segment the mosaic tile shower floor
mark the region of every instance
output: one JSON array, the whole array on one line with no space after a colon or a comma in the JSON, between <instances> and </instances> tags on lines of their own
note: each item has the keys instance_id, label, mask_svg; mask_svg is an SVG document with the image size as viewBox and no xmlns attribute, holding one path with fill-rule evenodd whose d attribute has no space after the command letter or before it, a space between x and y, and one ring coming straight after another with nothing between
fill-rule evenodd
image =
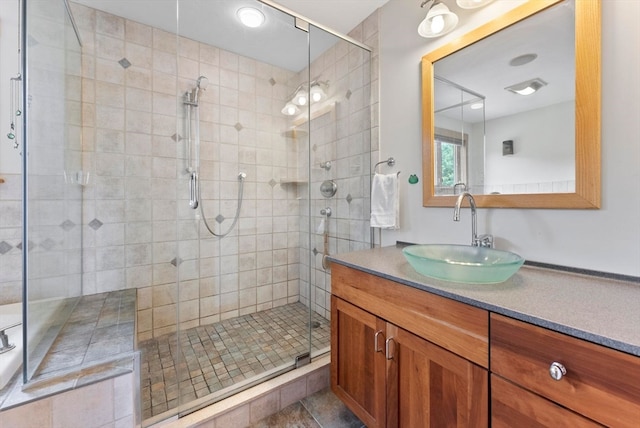
<instances>
[{"instance_id":1,"label":"mosaic tile shower floor","mask_svg":"<svg viewBox=\"0 0 640 428\"><path fill-rule=\"evenodd\" d=\"M292 364L296 356L308 351L308 337L309 309L301 303L294 303L276 308L182 331L180 339L181 346L177 347L177 338L175 333L165 335L138 343L142 355L141 376L142 416L145 420L177 407L180 401L186 403L206 396L280 366ZM330 322L314 312L311 332L314 351L325 348L330 344Z\"/></svg>"}]
</instances>

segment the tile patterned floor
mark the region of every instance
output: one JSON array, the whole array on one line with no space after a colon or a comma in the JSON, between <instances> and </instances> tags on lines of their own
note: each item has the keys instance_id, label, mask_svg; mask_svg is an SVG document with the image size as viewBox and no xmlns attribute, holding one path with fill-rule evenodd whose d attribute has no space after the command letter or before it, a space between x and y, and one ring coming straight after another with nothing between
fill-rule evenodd
<instances>
[{"instance_id":1,"label":"tile patterned floor","mask_svg":"<svg viewBox=\"0 0 640 428\"><path fill-rule=\"evenodd\" d=\"M121 290L81 297L52 344L47 350L32 379L39 380L56 376L61 376L74 371L94 365L106 360L113 360L122 355L130 354L134 349L134 335L136 290Z\"/></svg>"},{"instance_id":2,"label":"tile patterned floor","mask_svg":"<svg viewBox=\"0 0 640 428\"><path fill-rule=\"evenodd\" d=\"M297 428L366 428L364 424L332 393L330 389L325 389L289 406L277 413L263 419L252 425L250 428L286 428L284 427Z\"/></svg>"},{"instance_id":3,"label":"tile patterned floor","mask_svg":"<svg viewBox=\"0 0 640 428\"><path fill-rule=\"evenodd\" d=\"M292 364L296 356L308 351L308 337L309 309L300 303L294 303L276 308L182 331L180 337L180 347L178 347L176 334L169 334L139 343L138 347L142 354L141 377L142 409L143 421L175 408L179 403L187 403L280 366ZM314 350L328 347L330 342L330 326L327 320L314 313L311 333Z\"/></svg>"}]
</instances>

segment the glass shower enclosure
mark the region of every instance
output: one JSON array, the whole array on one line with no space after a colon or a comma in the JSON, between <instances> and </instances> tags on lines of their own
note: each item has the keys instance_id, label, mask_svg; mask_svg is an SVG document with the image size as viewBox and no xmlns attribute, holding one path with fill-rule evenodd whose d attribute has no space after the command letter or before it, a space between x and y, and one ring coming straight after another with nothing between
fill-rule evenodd
<instances>
[{"instance_id":1,"label":"glass shower enclosure","mask_svg":"<svg viewBox=\"0 0 640 428\"><path fill-rule=\"evenodd\" d=\"M27 30L28 43L42 42L42 48L32 47L26 63L30 109L27 120L29 151L26 172L29 236L39 246L27 254L26 292L30 317L36 305L55 291L58 298L76 298L135 288L137 349L141 360L140 386L143 426L190 412L303 364L329 350L330 320L330 255L370 247L371 107L371 52L366 46L295 15L270 2L250 0L216 1L189 0L118 2L91 0L70 1L67 16L63 0L28 0L27 14L33 23ZM261 28L241 25L238 10L250 7L265 19ZM41 108L41 91L55 97L56 113ZM65 36L48 38L66 45L40 55L49 33ZM35 24L37 16L60 22L57 30ZM28 348L27 358L48 352L42 344ZM46 317L64 325L57 312ZM56 133L40 135L51 124ZM64 301L70 310L75 300Z\"/></svg>"}]
</instances>

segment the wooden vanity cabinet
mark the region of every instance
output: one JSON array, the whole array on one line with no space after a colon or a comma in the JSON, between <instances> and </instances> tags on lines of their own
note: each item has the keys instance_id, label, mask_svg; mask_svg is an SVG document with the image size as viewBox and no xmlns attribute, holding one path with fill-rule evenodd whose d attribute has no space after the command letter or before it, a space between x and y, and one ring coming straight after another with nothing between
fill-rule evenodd
<instances>
[{"instance_id":1,"label":"wooden vanity cabinet","mask_svg":"<svg viewBox=\"0 0 640 428\"><path fill-rule=\"evenodd\" d=\"M477 308L335 263L332 268L332 287L331 384L333 390L368 427L552 427L640 427L640 358L570 336Z\"/></svg>"},{"instance_id":2,"label":"wooden vanity cabinet","mask_svg":"<svg viewBox=\"0 0 640 428\"><path fill-rule=\"evenodd\" d=\"M488 355L488 312L339 265L332 265L332 288L331 383L333 392L369 427L487 427L489 422ZM455 348L458 352L454 353L444 348Z\"/></svg>"},{"instance_id":3,"label":"wooden vanity cabinet","mask_svg":"<svg viewBox=\"0 0 640 428\"><path fill-rule=\"evenodd\" d=\"M375 343L377 338L378 346L384 346L384 338L380 337L385 328L385 322L371 314L332 295L331 306L332 310L331 335L331 383L334 393L369 427L384 427L386 419L386 360L383 352L380 352Z\"/></svg>"}]
</instances>

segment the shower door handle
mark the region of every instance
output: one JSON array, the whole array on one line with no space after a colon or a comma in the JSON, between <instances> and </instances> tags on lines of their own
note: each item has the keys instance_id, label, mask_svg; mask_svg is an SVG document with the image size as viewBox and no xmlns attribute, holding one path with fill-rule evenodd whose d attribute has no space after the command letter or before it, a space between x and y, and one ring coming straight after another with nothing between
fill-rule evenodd
<instances>
[{"instance_id":1,"label":"shower door handle","mask_svg":"<svg viewBox=\"0 0 640 428\"><path fill-rule=\"evenodd\" d=\"M189 181L189 187L190 197L189 204L190 208L195 209L198 207L198 186L199 186L197 173L195 171L191 173Z\"/></svg>"}]
</instances>

